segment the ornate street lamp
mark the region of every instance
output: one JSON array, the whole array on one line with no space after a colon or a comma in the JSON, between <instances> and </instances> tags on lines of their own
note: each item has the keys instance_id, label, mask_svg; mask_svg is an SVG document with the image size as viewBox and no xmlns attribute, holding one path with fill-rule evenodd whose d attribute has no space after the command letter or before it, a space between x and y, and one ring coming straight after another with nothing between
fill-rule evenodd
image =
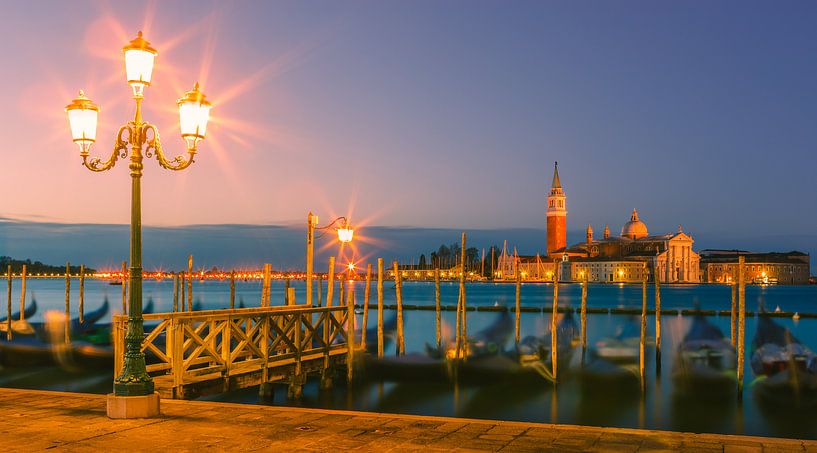
<instances>
[{"instance_id":1,"label":"ornate street lamp","mask_svg":"<svg viewBox=\"0 0 817 453\"><path fill-rule=\"evenodd\" d=\"M344 245L353 240L354 231L349 225L348 219L342 216L335 219L327 225L322 227L317 227L318 217L310 212L308 216L307 247L306 291L307 303L310 307L312 304L312 281L314 254L314 240L316 239L314 235L315 230L322 230L322 233L317 237L319 238L326 234L326 231L342 221L342 226L336 228L338 239L340 246L339 255L342 255Z\"/></svg>"},{"instance_id":2,"label":"ornate street lamp","mask_svg":"<svg viewBox=\"0 0 817 453\"><path fill-rule=\"evenodd\" d=\"M119 158L130 157L129 170L132 179L130 257L130 292L127 331L125 339L124 368L114 381L114 397L154 396L153 381L146 371L145 358L140 346L144 336L142 313L142 255L141 232L141 189L140 182L143 166L143 157L151 158L155 156L160 166L170 170L183 170L193 163L199 141L204 139L211 105L200 91L198 83L178 101L181 135L186 142L187 156L178 156L169 160L165 156L156 126L142 120L141 105L145 87L150 85L155 56L159 53L139 34L123 48L127 81L131 85L136 106L134 119L121 126L117 133L112 154L104 163L99 157L88 158L90 147L96 140L96 127L100 108L82 93L65 108L70 124L73 140L79 147L83 165L91 171L100 172L113 168ZM109 399L109 417L111 413L111 400Z\"/></svg>"}]
</instances>

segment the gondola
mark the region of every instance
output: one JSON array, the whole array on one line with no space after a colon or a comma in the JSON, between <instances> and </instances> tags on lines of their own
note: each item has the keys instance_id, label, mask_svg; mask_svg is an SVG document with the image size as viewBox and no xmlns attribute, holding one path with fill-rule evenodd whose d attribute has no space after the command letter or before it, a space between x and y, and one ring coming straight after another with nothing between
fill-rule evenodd
<instances>
[{"instance_id":1,"label":"gondola","mask_svg":"<svg viewBox=\"0 0 817 453\"><path fill-rule=\"evenodd\" d=\"M635 317L629 317L617 330L614 336L605 338L597 342L595 346L587 352L587 361L582 366L580 373L582 391L587 393L604 394L613 391L623 393L637 393L640 389L639 361L640 357L640 326Z\"/></svg>"},{"instance_id":2,"label":"gondola","mask_svg":"<svg viewBox=\"0 0 817 453\"><path fill-rule=\"evenodd\" d=\"M7 366L21 366L50 365L60 361L58 356L65 353L69 350L64 341L64 321L57 322L29 323L28 334L20 334L15 330L12 341L7 341L5 336L0 336L0 362ZM80 336L94 328L97 321L108 313L109 306L107 298L101 307L86 314L82 322L77 318L71 319L70 332L74 335Z\"/></svg>"},{"instance_id":3,"label":"gondola","mask_svg":"<svg viewBox=\"0 0 817 453\"><path fill-rule=\"evenodd\" d=\"M759 316L758 327L752 343L750 361L753 372L757 378L753 385L755 395L765 404L782 405L800 407L808 407L817 405L817 354L793 336L789 329L781 326L766 316Z\"/></svg>"},{"instance_id":4,"label":"gondola","mask_svg":"<svg viewBox=\"0 0 817 453\"><path fill-rule=\"evenodd\" d=\"M680 393L711 398L732 397L736 386L736 356L735 349L719 328L708 321L704 315L696 314L688 331L679 345L672 377L677 389Z\"/></svg>"},{"instance_id":5,"label":"gondola","mask_svg":"<svg viewBox=\"0 0 817 453\"><path fill-rule=\"evenodd\" d=\"M34 315L38 309L36 300L32 299L31 303L26 306L23 312L23 319L27 319ZM20 312L18 311L12 313L11 317L12 321L19 320L20 318ZM4 316L0 319L0 323L6 322L8 318ZM0 327L0 328L5 329L5 327Z\"/></svg>"}]
</instances>

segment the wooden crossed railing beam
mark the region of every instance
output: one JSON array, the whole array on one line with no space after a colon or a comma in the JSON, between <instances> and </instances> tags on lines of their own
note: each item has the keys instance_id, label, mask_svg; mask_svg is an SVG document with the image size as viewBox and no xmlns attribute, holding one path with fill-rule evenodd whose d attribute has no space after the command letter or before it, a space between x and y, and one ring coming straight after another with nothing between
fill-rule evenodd
<instances>
[{"instance_id":1,"label":"wooden crossed railing beam","mask_svg":"<svg viewBox=\"0 0 817 453\"><path fill-rule=\"evenodd\" d=\"M348 339L350 312L345 306L326 307L280 306L189 312L144 314L145 334L141 349L146 355L148 373L155 376L170 376L161 383L171 382L174 390L198 380L220 376L225 379L248 373L262 373L265 382L276 367L290 366L295 374L300 374L303 360L322 362L328 368L330 356L349 355ZM113 329L115 356L114 371L118 376L123 366L124 339L127 327L127 316L117 314L113 319Z\"/></svg>"}]
</instances>

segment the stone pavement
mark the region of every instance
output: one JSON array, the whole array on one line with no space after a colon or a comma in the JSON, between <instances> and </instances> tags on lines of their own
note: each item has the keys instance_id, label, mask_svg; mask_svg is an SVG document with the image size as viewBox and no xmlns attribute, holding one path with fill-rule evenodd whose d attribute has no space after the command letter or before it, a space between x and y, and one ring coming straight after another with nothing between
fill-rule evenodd
<instances>
[{"instance_id":1,"label":"stone pavement","mask_svg":"<svg viewBox=\"0 0 817 453\"><path fill-rule=\"evenodd\" d=\"M517 451L521 452L548 451L663 451L776 452L799 451L817 452L817 442L785 439L543 424L417 416L190 401L162 400L162 418L135 420L109 420L105 414L105 396L98 395L9 389L0 389L0 452L50 450L69 451L256 451L407 451Z\"/></svg>"}]
</instances>

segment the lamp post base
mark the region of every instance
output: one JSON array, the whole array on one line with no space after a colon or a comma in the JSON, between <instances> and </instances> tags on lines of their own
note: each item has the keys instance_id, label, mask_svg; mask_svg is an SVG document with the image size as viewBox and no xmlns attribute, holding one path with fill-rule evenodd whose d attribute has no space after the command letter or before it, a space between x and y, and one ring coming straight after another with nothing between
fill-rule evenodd
<instances>
[{"instance_id":1,"label":"lamp post base","mask_svg":"<svg viewBox=\"0 0 817 453\"><path fill-rule=\"evenodd\" d=\"M112 393L107 395L107 416L112 419L154 418L160 415L160 401L158 392L142 396L117 396Z\"/></svg>"}]
</instances>

